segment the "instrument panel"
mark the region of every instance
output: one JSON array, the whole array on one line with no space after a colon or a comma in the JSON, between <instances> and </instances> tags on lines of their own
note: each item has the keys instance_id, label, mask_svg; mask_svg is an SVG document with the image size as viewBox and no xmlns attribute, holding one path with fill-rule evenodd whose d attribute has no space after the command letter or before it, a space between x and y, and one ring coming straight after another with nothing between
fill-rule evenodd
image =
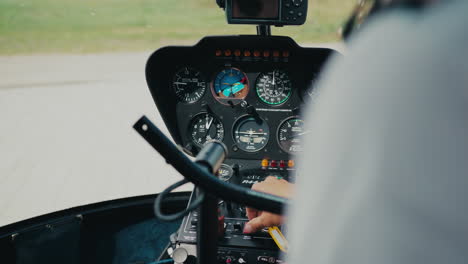
<instances>
[{"instance_id":1,"label":"instrument panel","mask_svg":"<svg viewBox=\"0 0 468 264\"><path fill-rule=\"evenodd\" d=\"M295 167L294 157L304 151L303 136L314 132L306 130L301 111L306 103L313 103L316 91L314 85L326 61L336 51L320 48L300 48L290 37L266 36L221 36L204 38L193 47L167 47L159 49L149 58L146 69L146 78L151 94L166 125L174 141L189 155L196 156L205 143L211 140L220 140L228 147L228 155L216 173L220 180L248 188L270 176L293 182L301 174ZM252 234L242 234L243 226L248 221L245 206L221 201L218 204L219 213L223 216L224 228L218 239L218 260L222 263L280 263L278 249L271 237L264 232L259 232ZM198 212L193 212L185 217L177 234L176 242L180 248L188 249L193 248L197 241Z\"/></svg>"},{"instance_id":2,"label":"instrument panel","mask_svg":"<svg viewBox=\"0 0 468 264\"><path fill-rule=\"evenodd\" d=\"M206 37L193 47L165 47L155 52L148 61L146 71L148 85L158 108L174 140L186 153L195 156L204 144L211 140L219 140L225 143L229 150L228 159L273 160L289 160L292 155L297 155L303 151L302 136L313 132L304 130L304 122L301 116L301 110L312 94L313 86L325 62L334 51L329 49L299 47L290 37L240 36L224 36L220 37Z\"/></svg>"}]
</instances>

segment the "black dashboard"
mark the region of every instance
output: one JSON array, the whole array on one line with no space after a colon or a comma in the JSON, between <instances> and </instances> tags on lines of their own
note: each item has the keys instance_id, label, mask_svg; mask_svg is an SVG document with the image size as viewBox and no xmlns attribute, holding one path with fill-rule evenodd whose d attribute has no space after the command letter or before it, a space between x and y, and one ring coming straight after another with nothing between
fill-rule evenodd
<instances>
[{"instance_id":1,"label":"black dashboard","mask_svg":"<svg viewBox=\"0 0 468 264\"><path fill-rule=\"evenodd\" d=\"M146 71L146 78L154 100L174 140L184 151L192 156L196 155L205 142L211 139L216 139L225 143L229 150L228 159L267 160L277 162L276 166L287 166L286 162L290 160L291 156L302 151L300 136L308 131L302 131L301 107L309 98L314 88L313 84L326 60L335 51L322 48L300 48L290 37L264 36L223 36L221 37L206 37L193 47L165 47L155 52L148 61Z\"/></svg>"},{"instance_id":2,"label":"black dashboard","mask_svg":"<svg viewBox=\"0 0 468 264\"><path fill-rule=\"evenodd\" d=\"M290 37L268 36L220 36L203 38L199 43L191 47L176 46L160 48L149 58L146 69L147 82L156 105L174 141L189 155L195 156L208 140L220 140L228 147L228 154L218 173L218 177L224 181L248 187L257 182L263 181L267 176L273 176L293 182L298 173L295 167L295 157L303 151L302 136L314 131L306 131L301 113L304 104L310 102L315 90L314 84L327 60L335 51L330 49L318 48L301 48ZM218 206L218 213L223 216L223 227L219 230L218 255L218 263L282 263L278 253L278 248L271 237L264 231L245 235L242 230L247 220L245 206L219 201ZM197 243L196 231L199 218L195 210L185 217L177 234L176 248L189 251L189 255L196 255L194 248Z\"/></svg>"}]
</instances>

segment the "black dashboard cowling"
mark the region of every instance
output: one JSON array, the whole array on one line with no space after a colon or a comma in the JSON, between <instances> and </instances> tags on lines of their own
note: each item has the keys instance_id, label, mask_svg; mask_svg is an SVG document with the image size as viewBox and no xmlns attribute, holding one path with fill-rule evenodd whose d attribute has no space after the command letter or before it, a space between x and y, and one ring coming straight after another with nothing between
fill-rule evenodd
<instances>
[{"instance_id":1,"label":"black dashboard cowling","mask_svg":"<svg viewBox=\"0 0 468 264\"><path fill-rule=\"evenodd\" d=\"M277 138L278 128L284 120L296 116L300 116L302 106L307 99L307 91L317 77L323 66L334 50L322 48L301 48L295 41L288 37L272 36L242 35L238 36L217 36L205 37L197 44L191 47L183 46L173 46L161 48L152 54L147 63L146 70L146 79L153 98L162 117L174 141L183 148L185 152L195 156L201 148L193 144L189 130L193 119L199 113L209 113L217 117L224 126L224 133L223 142L229 149L228 159L251 159L260 160L264 158L287 160L290 154L280 148ZM216 100L212 91L216 74L225 69L230 67L238 69L245 73L249 80L250 89L242 104L234 105L225 105ZM243 117L256 115L267 123L270 133L269 140L261 150L252 152L244 151L238 148L234 136L234 124ZM273 70L279 70L287 72L291 81L292 91L287 101L278 105L270 105L259 99L254 87L260 74ZM181 102L177 96L173 87L174 76L183 66L197 69L206 84L206 90L196 102Z\"/></svg>"}]
</instances>

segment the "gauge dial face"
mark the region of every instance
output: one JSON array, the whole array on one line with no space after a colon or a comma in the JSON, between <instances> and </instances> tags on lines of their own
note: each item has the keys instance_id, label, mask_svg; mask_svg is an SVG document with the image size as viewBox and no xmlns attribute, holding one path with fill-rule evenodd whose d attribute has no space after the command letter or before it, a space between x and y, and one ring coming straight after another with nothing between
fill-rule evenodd
<instances>
[{"instance_id":1,"label":"gauge dial face","mask_svg":"<svg viewBox=\"0 0 468 264\"><path fill-rule=\"evenodd\" d=\"M296 117L292 117L282 122L278 129L278 141L280 148L287 152L291 154L297 153L303 151L303 146L304 148L302 137L309 132L304 130L304 124L303 120Z\"/></svg>"},{"instance_id":2,"label":"gauge dial face","mask_svg":"<svg viewBox=\"0 0 468 264\"><path fill-rule=\"evenodd\" d=\"M192 119L190 127L190 134L192 142L196 144L197 146L201 147L207 142L211 140L217 140L222 141L224 137L224 128L221 122L217 118L212 115L208 113L202 113L197 115Z\"/></svg>"},{"instance_id":3,"label":"gauge dial face","mask_svg":"<svg viewBox=\"0 0 468 264\"><path fill-rule=\"evenodd\" d=\"M286 72L279 70L274 71L260 74L257 80L256 87L256 91L258 96L261 100L267 104L272 105L279 105L284 103L290 98L292 89L292 85L290 80Z\"/></svg>"},{"instance_id":4,"label":"gauge dial face","mask_svg":"<svg viewBox=\"0 0 468 264\"><path fill-rule=\"evenodd\" d=\"M303 101L308 103L309 102L314 98L317 96L317 92L315 88L316 81L318 74L314 73L316 74L313 74L312 80L310 80L305 89L301 93Z\"/></svg>"},{"instance_id":5,"label":"gauge dial face","mask_svg":"<svg viewBox=\"0 0 468 264\"><path fill-rule=\"evenodd\" d=\"M268 124L260 118L256 118L249 116L242 118L238 120L234 128L234 139L236 143L238 148L244 151L249 152L255 152L259 151L264 148L267 144L270 136Z\"/></svg>"},{"instance_id":6,"label":"gauge dial face","mask_svg":"<svg viewBox=\"0 0 468 264\"><path fill-rule=\"evenodd\" d=\"M243 99L247 96L249 89L248 79L245 73L235 68L227 68L217 74L213 83L212 91L215 98L217 100L221 103L226 105L233 104L238 104Z\"/></svg>"},{"instance_id":7,"label":"gauge dial face","mask_svg":"<svg viewBox=\"0 0 468 264\"><path fill-rule=\"evenodd\" d=\"M234 172L233 171L232 167L226 164L221 164L220 168L218 170L217 174L219 179L220 179L223 181L228 182L231 178L232 177Z\"/></svg>"},{"instance_id":8,"label":"gauge dial face","mask_svg":"<svg viewBox=\"0 0 468 264\"><path fill-rule=\"evenodd\" d=\"M173 81L173 88L178 99L180 101L184 103L194 103L201 99L204 94L206 90L206 83L201 75L201 72L189 67L184 67L177 72L174 76Z\"/></svg>"}]
</instances>

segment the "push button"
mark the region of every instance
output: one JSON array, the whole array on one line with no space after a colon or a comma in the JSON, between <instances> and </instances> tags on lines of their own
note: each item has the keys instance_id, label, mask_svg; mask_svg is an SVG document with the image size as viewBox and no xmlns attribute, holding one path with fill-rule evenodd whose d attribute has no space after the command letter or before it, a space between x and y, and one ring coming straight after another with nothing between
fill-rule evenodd
<instances>
[{"instance_id":1,"label":"push button","mask_svg":"<svg viewBox=\"0 0 468 264\"><path fill-rule=\"evenodd\" d=\"M234 231L239 232L243 231L242 230L242 225L240 223L237 223L233 224Z\"/></svg>"}]
</instances>

